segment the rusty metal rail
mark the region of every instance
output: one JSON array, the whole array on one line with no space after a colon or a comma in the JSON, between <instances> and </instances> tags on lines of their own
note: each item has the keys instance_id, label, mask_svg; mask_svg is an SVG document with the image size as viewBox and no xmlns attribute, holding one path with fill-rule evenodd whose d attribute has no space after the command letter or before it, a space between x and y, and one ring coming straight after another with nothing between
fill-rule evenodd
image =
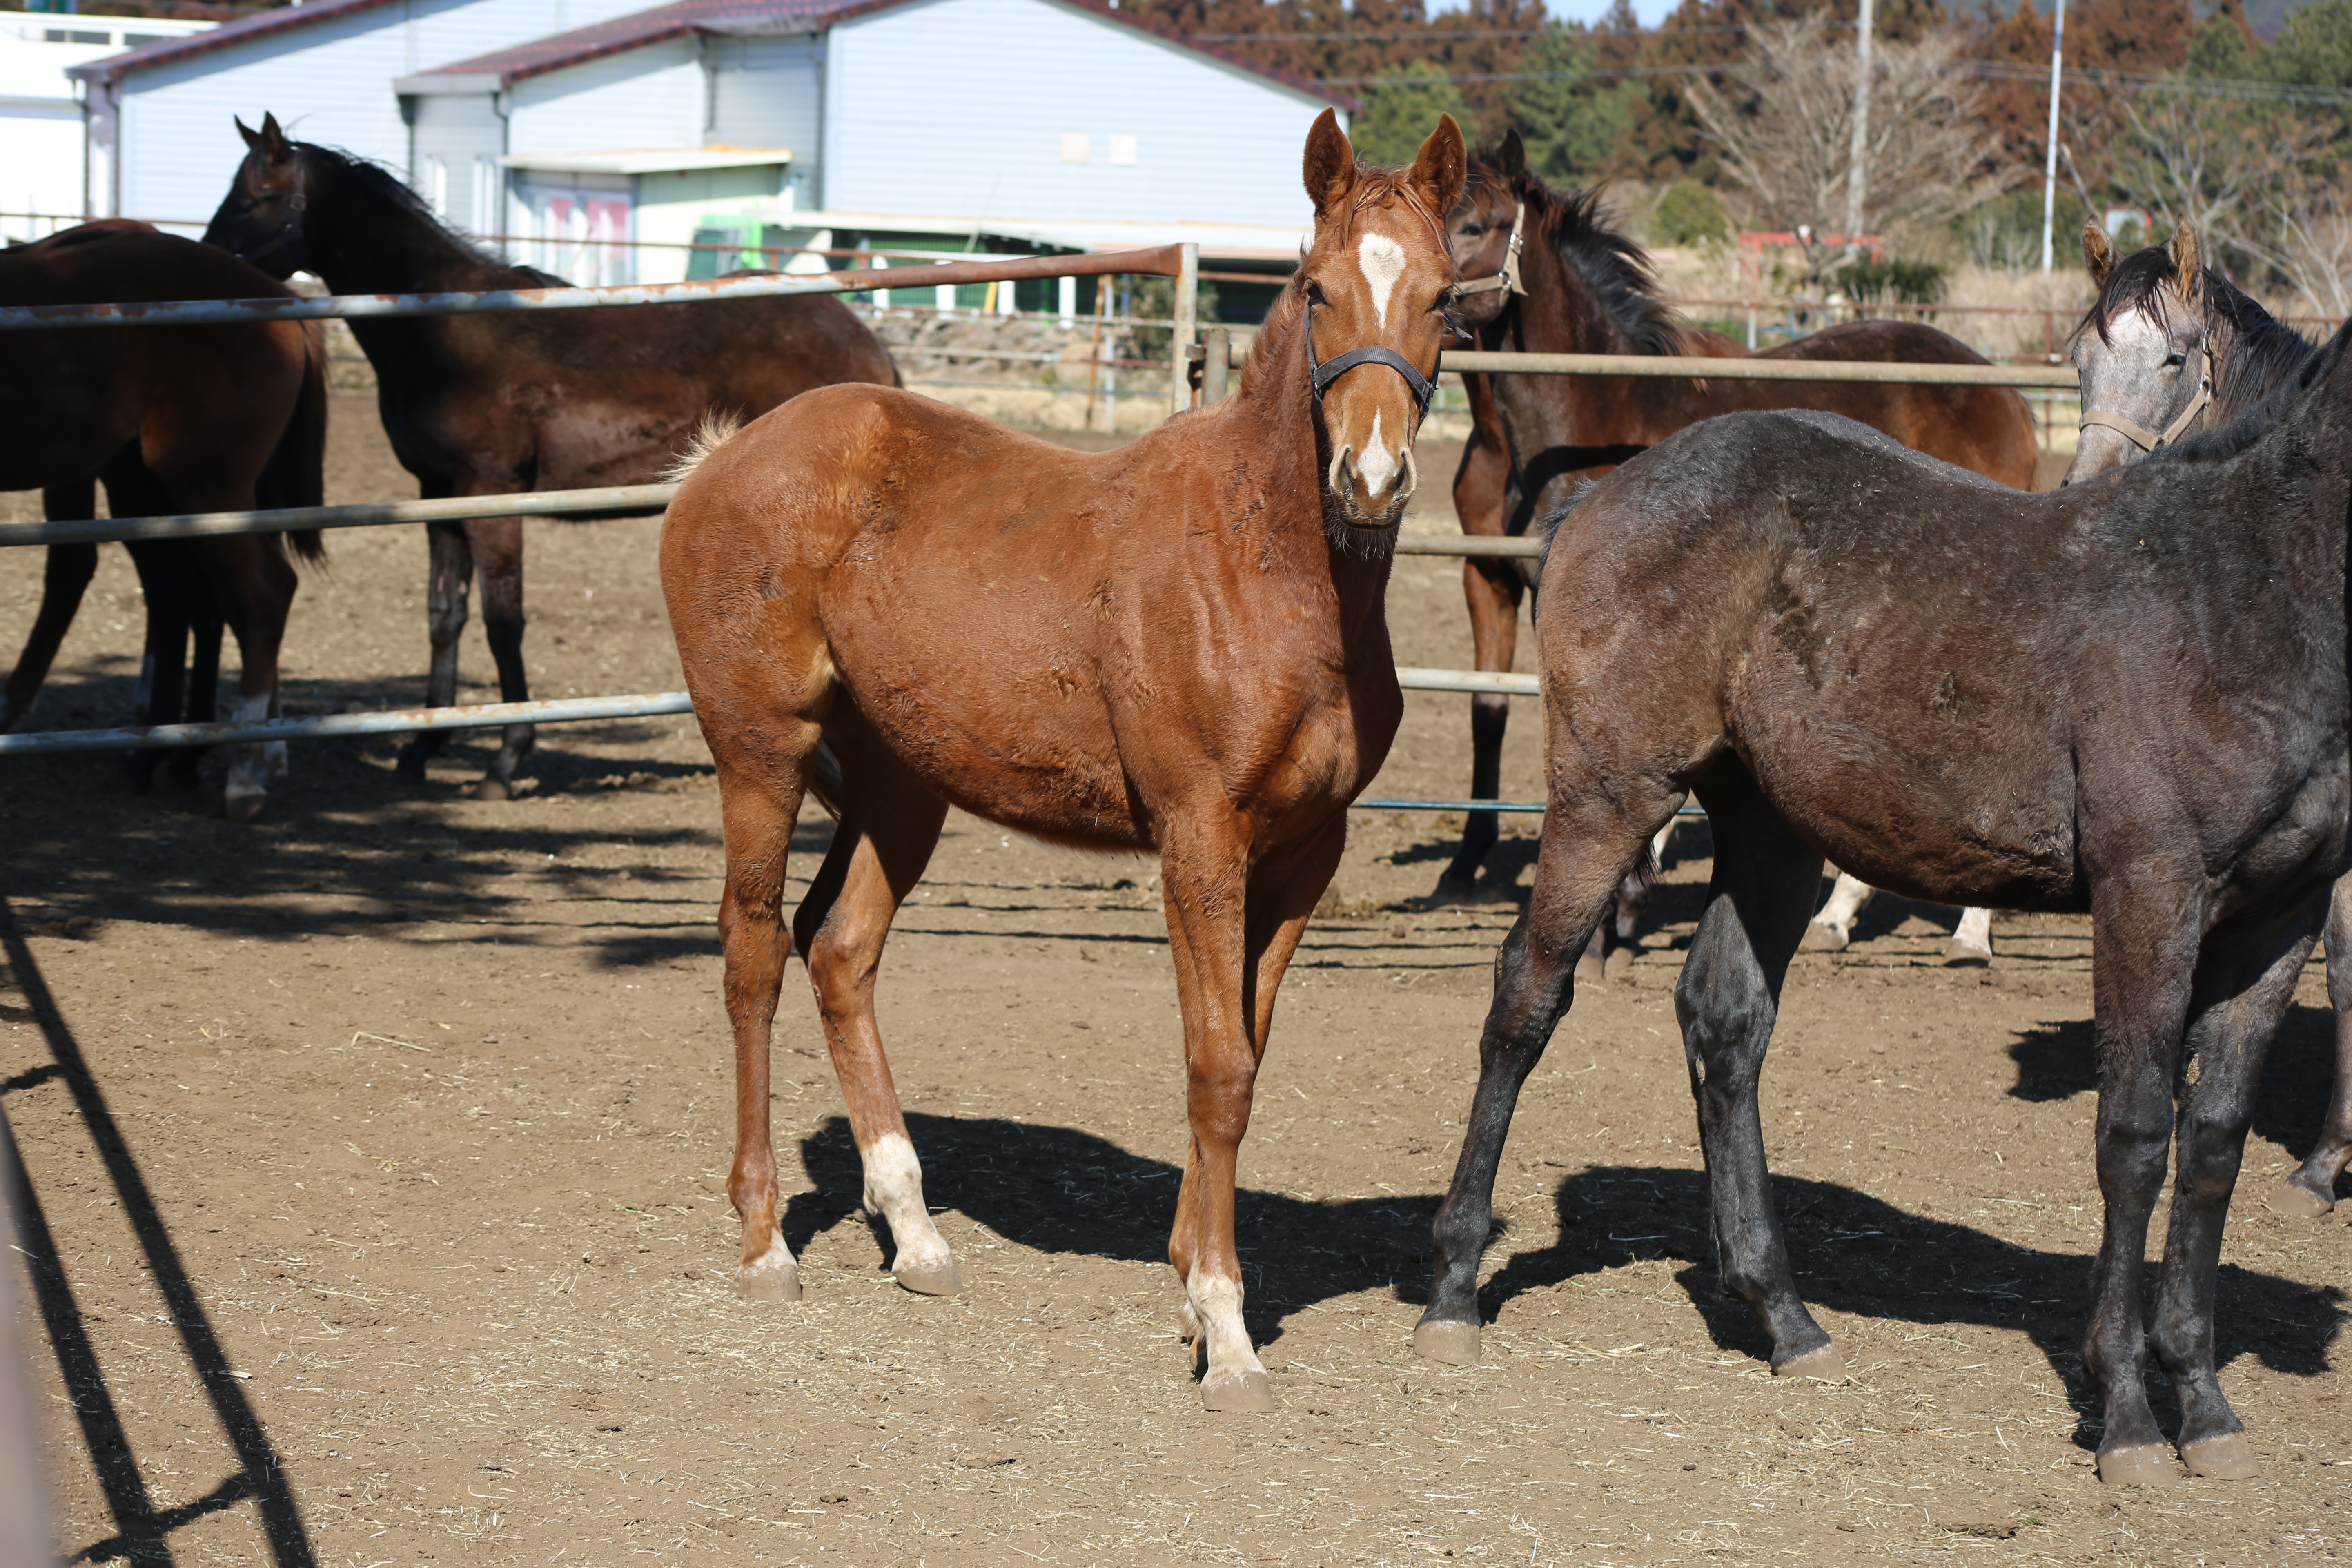
<instances>
[{"instance_id":1,"label":"rusty metal rail","mask_svg":"<svg viewBox=\"0 0 2352 1568\"><path fill-rule=\"evenodd\" d=\"M1463 351L1444 353L1440 369L1462 373L1619 376L1732 380L2076 388L2079 380L2074 366L1983 365L1685 356L1496 353Z\"/></svg>"}]
</instances>

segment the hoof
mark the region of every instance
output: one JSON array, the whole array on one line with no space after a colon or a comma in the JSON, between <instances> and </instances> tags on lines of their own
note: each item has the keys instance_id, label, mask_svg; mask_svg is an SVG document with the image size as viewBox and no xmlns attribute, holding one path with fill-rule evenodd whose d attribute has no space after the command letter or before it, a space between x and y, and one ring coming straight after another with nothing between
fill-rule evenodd
<instances>
[{"instance_id":1,"label":"hoof","mask_svg":"<svg viewBox=\"0 0 2352 1568\"><path fill-rule=\"evenodd\" d=\"M2158 1487L2173 1485L2178 1476L2171 1451L2160 1442L2098 1452L2095 1469L2103 1484Z\"/></svg>"},{"instance_id":2,"label":"hoof","mask_svg":"<svg viewBox=\"0 0 2352 1568\"><path fill-rule=\"evenodd\" d=\"M1431 905L1439 907L1471 903L1477 900L1478 889L1474 877L1460 877L1450 870L1440 877L1430 897Z\"/></svg>"},{"instance_id":3,"label":"hoof","mask_svg":"<svg viewBox=\"0 0 2352 1568\"><path fill-rule=\"evenodd\" d=\"M1845 932L1816 921L1808 923L1801 946L1803 952L1842 952L1850 945L1850 938Z\"/></svg>"},{"instance_id":4,"label":"hoof","mask_svg":"<svg viewBox=\"0 0 2352 1568\"><path fill-rule=\"evenodd\" d=\"M471 794L473 798L483 801L505 801L513 798L514 791L509 782L493 775L484 777L474 785Z\"/></svg>"},{"instance_id":5,"label":"hoof","mask_svg":"<svg viewBox=\"0 0 2352 1568\"><path fill-rule=\"evenodd\" d=\"M2191 1477L2229 1480L2252 1479L2260 1474L2260 1465L2243 1430L2182 1444L2179 1452Z\"/></svg>"},{"instance_id":6,"label":"hoof","mask_svg":"<svg viewBox=\"0 0 2352 1568\"><path fill-rule=\"evenodd\" d=\"M1201 1384L1204 1410L1208 1411L1255 1414L1271 1413L1276 1408L1267 1374L1262 1371L1213 1375Z\"/></svg>"},{"instance_id":7,"label":"hoof","mask_svg":"<svg viewBox=\"0 0 2352 1568\"><path fill-rule=\"evenodd\" d=\"M1481 1326L1477 1323L1449 1320L1428 1320L1416 1324L1412 1343L1414 1352L1422 1357L1447 1365L1467 1365L1477 1362L1480 1354Z\"/></svg>"},{"instance_id":8,"label":"hoof","mask_svg":"<svg viewBox=\"0 0 2352 1568\"><path fill-rule=\"evenodd\" d=\"M2297 1218L2317 1218L2328 1215L2335 1205L2332 1193L2325 1195L2301 1181L2301 1173L2297 1172L2284 1179L2273 1190L2265 1203L2273 1212Z\"/></svg>"},{"instance_id":9,"label":"hoof","mask_svg":"<svg viewBox=\"0 0 2352 1568\"><path fill-rule=\"evenodd\" d=\"M893 1275L898 1283L910 1292L929 1296L961 1294L964 1289L957 1265L950 1259L941 1266L927 1267L909 1265L894 1268Z\"/></svg>"},{"instance_id":10,"label":"hoof","mask_svg":"<svg viewBox=\"0 0 2352 1568\"><path fill-rule=\"evenodd\" d=\"M799 1301L803 1293L797 1265L788 1262L781 1265L761 1265L739 1268L734 1277L735 1292L742 1300L758 1301Z\"/></svg>"},{"instance_id":11,"label":"hoof","mask_svg":"<svg viewBox=\"0 0 2352 1568\"><path fill-rule=\"evenodd\" d=\"M1619 947L1609 953L1603 967L1604 978L1612 983L1626 979L1633 966L1636 951L1633 947Z\"/></svg>"},{"instance_id":12,"label":"hoof","mask_svg":"<svg viewBox=\"0 0 2352 1568\"><path fill-rule=\"evenodd\" d=\"M1953 939L1944 952L1942 963L1948 967L1989 967L1993 960L1990 951Z\"/></svg>"},{"instance_id":13,"label":"hoof","mask_svg":"<svg viewBox=\"0 0 2352 1568\"><path fill-rule=\"evenodd\" d=\"M1782 1378L1842 1379L1848 1375L1848 1365L1841 1351L1832 1342L1784 1362L1775 1363L1771 1369L1774 1376Z\"/></svg>"},{"instance_id":14,"label":"hoof","mask_svg":"<svg viewBox=\"0 0 2352 1568\"><path fill-rule=\"evenodd\" d=\"M267 800L267 791L252 787L239 788L233 780L224 794L224 815L229 822L236 824L250 823L258 816Z\"/></svg>"}]
</instances>

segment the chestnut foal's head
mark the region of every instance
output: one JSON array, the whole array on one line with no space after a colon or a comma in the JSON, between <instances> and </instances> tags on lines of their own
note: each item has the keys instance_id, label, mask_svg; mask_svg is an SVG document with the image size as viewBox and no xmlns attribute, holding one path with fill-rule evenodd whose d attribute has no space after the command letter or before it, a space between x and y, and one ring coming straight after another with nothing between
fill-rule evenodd
<instances>
[{"instance_id":1,"label":"chestnut foal's head","mask_svg":"<svg viewBox=\"0 0 2352 1568\"><path fill-rule=\"evenodd\" d=\"M1311 359L1331 455L1325 487L1346 521L1359 528L1393 527L1417 480L1412 450L1443 345L1451 333L1445 312L1455 276L1441 225L1461 193L1467 159L1462 133L1451 116L1443 116L1410 169L1397 173L1360 167L1333 112L1326 110L1310 132L1304 160L1305 184L1317 210L1314 237L1293 285L1306 301Z\"/></svg>"}]
</instances>

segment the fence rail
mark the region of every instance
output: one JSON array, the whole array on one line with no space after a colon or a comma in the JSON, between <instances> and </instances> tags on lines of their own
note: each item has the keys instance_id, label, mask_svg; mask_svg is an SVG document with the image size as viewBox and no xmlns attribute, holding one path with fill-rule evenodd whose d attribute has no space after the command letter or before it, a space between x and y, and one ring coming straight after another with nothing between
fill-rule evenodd
<instances>
[{"instance_id":1,"label":"fence rail","mask_svg":"<svg viewBox=\"0 0 2352 1568\"><path fill-rule=\"evenodd\" d=\"M1627 355L1447 352L1441 360L1442 370L1497 374L1621 376L1734 380L2076 388L2079 380L2073 365L2036 366Z\"/></svg>"}]
</instances>

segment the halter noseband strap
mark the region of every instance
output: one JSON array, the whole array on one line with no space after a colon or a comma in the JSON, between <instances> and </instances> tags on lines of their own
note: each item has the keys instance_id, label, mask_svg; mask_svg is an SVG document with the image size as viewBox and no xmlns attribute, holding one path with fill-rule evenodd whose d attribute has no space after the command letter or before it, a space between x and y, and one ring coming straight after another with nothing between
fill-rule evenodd
<instances>
[{"instance_id":1,"label":"halter noseband strap","mask_svg":"<svg viewBox=\"0 0 2352 1568\"><path fill-rule=\"evenodd\" d=\"M1405 379L1417 398L1421 416L1424 418L1437 390L1435 384L1402 354L1383 345L1367 345L1349 350L1327 362L1318 359L1313 341L1311 301L1307 309L1307 353L1314 395L1320 404L1328 385L1351 368L1373 363L1393 369Z\"/></svg>"},{"instance_id":2,"label":"halter noseband strap","mask_svg":"<svg viewBox=\"0 0 2352 1568\"><path fill-rule=\"evenodd\" d=\"M1491 276L1456 284L1454 290L1457 297L1502 289L1523 297L1527 292L1521 278L1520 264L1523 238L1525 203L1517 204L1504 264L1501 270Z\"/></svg>"},{"instance_id":3,"label":"halter noseband strap","mask_svg":"<svg viewBox=\"0 0 2352 1568\"><path fill-rule=\"evenodd\" d=\"M2178 440L2212 403L2212 367L2210 349L2200 347L2199 352L2200 379L2198 393L2177 418L2159 435L2122 416L2101 411L2084 411L2077 427L2103 426L2117 431L2145 451L2151 452Z\"/></svg>"}]
</instances>

